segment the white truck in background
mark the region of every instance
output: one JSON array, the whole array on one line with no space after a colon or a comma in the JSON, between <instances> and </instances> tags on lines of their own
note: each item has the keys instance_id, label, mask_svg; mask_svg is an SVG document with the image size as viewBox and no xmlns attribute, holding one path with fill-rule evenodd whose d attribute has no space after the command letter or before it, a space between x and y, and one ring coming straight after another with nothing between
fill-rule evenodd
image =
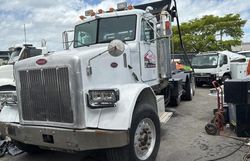
<instances>
[{"instance_id":1,"label":"white truck in background","mask_svg":"<svg viewBox=\"0 0 250 161\"><path fill-rule=\"evenodd\" d=\"M7 64L10 57L10 51L0 51L0 66L5 65Z\"/></svg>"},{"instance_id":2,"label":"white truck in background","mask_svg":"<svg viewBox=\"0 0 250 161\"><path fill-rule=\"evenodd\" d=\"M30 44L25 44L23 45L15 45L15 46L10 48L9 50L11 51L9 60L7 64L2 66L0 66L0 91L15 91L16 87L13 74L13 70L14 64L18 61L19 61L32 57L37 56L42 54L42 52L45 52L45 48L36 48L34 47Z\"/></svg>"},{"instance_id":3,"label":"white truck in background","mask_svg":"<svg viewBox=\"0 0 250 161\"><path fill-rule=\"evenodd\" d=\"M106 12L99 9L97 14L92 10L86 12L86 17L81 16L82 21L75 26L74 33L73 49L47 54L17 62L15 66L15 75L17 87L18 108L3 108L0 114L0 130L2 135L10 137L20 149L30 153L40 149L56 150L72 152L102 149L106 149L108 160L113 161L155 161L160 145L160 123L166 123L172 114L164 111L170 97L175 103L182 97L192 101L193 91L192 73L183 73L182 78L172 78L171 61L171 53L172 31L171 24L177 13L176 2L171 0L163 0L161 1L135 6L120 3L116 10L112 8ZM182 88L183 78L186 83L186 89ZM4 117L5 113L8 113L8 118Z\"/></svg>"},{"instance_id":4,"label":"white truck in background","mask_svg":"<svg viewBox=\"0 0 250 161\"><path fill-rule=\"evenodd\" d=\"M218 81L222 83L226 80L229 79L239 79L245 76L246 68L248 62L246 62L246 57L229 51L217 51L219 52L215 52L201 53L196 55L192 60L192 66L194 70L195 74L195 83L197 87L200 87L205 84L211 85L212 81Z\"/></svg>"}]
</instances>

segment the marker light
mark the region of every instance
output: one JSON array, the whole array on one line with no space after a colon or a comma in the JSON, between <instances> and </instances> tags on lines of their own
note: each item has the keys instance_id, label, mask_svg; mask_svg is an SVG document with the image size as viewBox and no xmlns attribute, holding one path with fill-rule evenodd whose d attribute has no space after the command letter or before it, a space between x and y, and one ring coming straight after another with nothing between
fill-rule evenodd
<instances>
[{"instance_id":1,"label":"marker light","mask_svg":"<svg viewBox=\"0 0 250 161\"><path fill-rule=\"evenodd\" d=\"M101 14L105 12L101 9L99 9L98 12L98 14Z\"/></svg>"},{"instance_id":2,"label":"marker light","mask_svg":"<svg viewBox=\"0 0 250 161\"><path fill-rule=\"evenodd\" d=\"M123 3L118 3L117 5L117 9L120 10L125 10L127 7L127 2L121 2Z\"/></svg>"},{"instance_id":3,"label":"marker light","mask_svg":"<svg viewBox=\"0 0 250 161\"><path fill-rule=\"evenodd\" d=\"M130 4L128 7L128 10L130 10L134 9L133 5Z\"/></svg>"},{"instance_id":4,"label":"marker light","mask_svg":"<svg viewBox=\"0 0 250 161\"><path fill-rule=\"evenodd\" d=\"M85 11L85 16L91 16L94 11L92 10L89 10Z\"/></svg>"},{"instance_id":5,"label":"marker light","mask_svg":"<svg viewBox=\"0 0 250 161\"><path fill-rule=\"evenodd\" d=\"M91 16L95 16L97 14L93 11L91 14Z\"/></svg>"},{"instance_id":6,"label":"marker light","mask_svg":"<svg viewBox=\"0 0 250 161\"><path fill-rule=\"evenodd\" d=\"M110 9L109 7L109 12L114 12L115 10L115 9L111 7Z\"/></svg>"},{"instance_id":7,"label":"marker light","mask_svg":"<svg viewBox=\"0 0 250 161\"><path fill-rule=\"evenodd\" d=\"M83 20L87 17L84 16L83 15L79 16L80 19Z\"/></svg>"}]
</instances>

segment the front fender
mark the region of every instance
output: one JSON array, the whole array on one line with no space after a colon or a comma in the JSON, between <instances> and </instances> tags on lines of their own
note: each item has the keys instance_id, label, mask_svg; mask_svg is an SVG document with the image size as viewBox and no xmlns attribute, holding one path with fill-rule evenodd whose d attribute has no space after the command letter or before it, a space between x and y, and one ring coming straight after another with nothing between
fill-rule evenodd
<instances>
[{"instance_id":1,"label":"front fender","mask_svg":"<svg viewBox=\"0 0 250 161\"><path fill-rule=\"evenodd\" d=\"M114 108L110 108L102 109L101 114L99 120L98 127L99 129L116 130L128 130L130 127L132 119L133 112L138 98L142 91L147 88L151 88L147 85L145 84L141 84L135 83L137 84L130 84L114 86L114 88L118 88L120 92L120 99L117 104L118 105Z\"/></svg>"}]
</instances>

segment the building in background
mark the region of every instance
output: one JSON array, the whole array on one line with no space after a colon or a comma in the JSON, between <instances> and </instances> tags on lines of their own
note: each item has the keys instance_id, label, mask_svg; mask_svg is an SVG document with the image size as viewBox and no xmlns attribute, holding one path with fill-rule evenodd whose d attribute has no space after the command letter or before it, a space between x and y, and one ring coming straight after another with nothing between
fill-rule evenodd
<instances>
[{"instance_id":1,"label":"building in background","mask_svg":"<svg viewBox=\"0 0 250 161\"><path fill-rule=\"evenodd\" d=\"M243 42L241 45L237 46L232 46L232 51L237 51L235 52L240 51L249 51L250 49L250 42Z\"/></svg>"}]
</instances>

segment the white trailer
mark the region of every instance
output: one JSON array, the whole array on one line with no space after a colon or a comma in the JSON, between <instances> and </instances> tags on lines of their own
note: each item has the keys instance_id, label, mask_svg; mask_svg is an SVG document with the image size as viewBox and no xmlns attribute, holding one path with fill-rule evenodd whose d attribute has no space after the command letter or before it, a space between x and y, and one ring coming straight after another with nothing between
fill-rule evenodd
<instances>
[{"instance_id":1,"label":"white trailer","mask_svg":"<svg viewBox=\"0 0 250 161\"><path fill-rule=\"evenodd\" d=\"M31 153L41 148L53 150L71 151L81 151L101 149L106 149L109 161L152 161L156 158L160 144L160 123L166 123L172 113L165 112L165 105L171 97L175 104L182 97L191 101L193 94L192 73L183 73L182 78L172 78L170 63L171 57L171 41L172 35L171 22L176 14L176 4L172 4L171 0L163 1L137 6L127 6L126 3L119 4L117 10L111 8L107 13L100 9L97 14L93 11L86 12L87 17L81 16L82 21L74 27L74 49L39 56L15 63L15 75L17 88L18 108L3 108L0 114L0 130L2 134L10 137L19 148ZM183 78L186 83L186 90L182 88ZM8 113L9 117L4 117L4 113Z\"/></svg>"}]
</instances>

